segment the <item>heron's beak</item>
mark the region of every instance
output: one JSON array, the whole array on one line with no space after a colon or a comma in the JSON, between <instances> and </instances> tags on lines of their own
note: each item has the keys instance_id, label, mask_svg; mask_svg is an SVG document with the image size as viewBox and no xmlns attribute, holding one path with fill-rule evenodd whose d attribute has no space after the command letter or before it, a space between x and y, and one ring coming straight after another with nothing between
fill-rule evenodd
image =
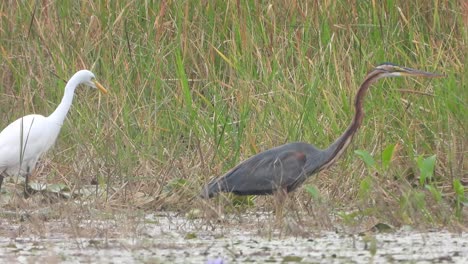
<instances>
[{"instance_id":1,"label":"heron's beak","mask_svg":"<svg viewBox=\"0 0 468 264\"><path fill-rule=\"evenodd\" d=\"M100 83L94 80L93 81L93 82L96 86L102 93L106 94L108 93L107 89L103 87Z\"/></svg>"},{"instance_id":2,"label":"heron's beak","mask_svg":"<svg viewBox=\"0 0 468 264\"><path fill-rule=\"evenodd\" d=\"M405 70L401 72L400 71L401 75L406 76L424 77L433 78L441 78L446 76L446 75L435 73L428 72L422 71L416 69L408 68L402 68Z\"/></svg>"}]
</instances>

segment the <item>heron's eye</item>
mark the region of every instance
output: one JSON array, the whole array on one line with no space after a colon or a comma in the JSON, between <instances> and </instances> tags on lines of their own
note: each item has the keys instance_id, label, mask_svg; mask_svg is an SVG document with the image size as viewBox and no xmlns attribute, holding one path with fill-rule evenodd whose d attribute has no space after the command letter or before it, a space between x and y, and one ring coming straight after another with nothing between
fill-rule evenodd
<instances>
[{"instance_id":1,"label":"heron's eye","mask_svg":"<svg viewBox=\"0 0 468 264\"><path fill-rule=\"evenodd\" d=\"M400 67L396 67L395 71L400 72L405 72L408 71L404 68Z\"/></svg>"}]
</instances>

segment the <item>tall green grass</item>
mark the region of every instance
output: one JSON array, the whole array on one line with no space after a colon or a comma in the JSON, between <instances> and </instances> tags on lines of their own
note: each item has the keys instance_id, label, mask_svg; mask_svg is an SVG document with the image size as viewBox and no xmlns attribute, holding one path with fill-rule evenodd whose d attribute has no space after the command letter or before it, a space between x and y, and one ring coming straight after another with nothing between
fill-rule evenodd
<instances>
[{"instance_id":1,"label":"tall green grass","mask_svg":"<svg viewBox=\"0 0 468 264\"><path fill-rule=\"evenodd\" d=\"M389 145L397 145L388 177L402 175L417 168L416 160L419 155L437 155L435 177L447 204L451 204L456 195L451 183L457 180L466 183L466 128L467 120L466 54L467 32L460 1L303 1L260 3L253 1L59 1L5 1L0 4L0 75L0 124L2 128L15 119L27 113L50 114L59 103L66 80L79 69L90 68L111 91L107 97L88 89L78 89L73 105L56 146L43 160L45 175L63 175L47 181L64 181L73 186L88 184L97 177L114 187L113 203L132 204L136 192L159 198L166 208L179 207L181 201L196 194L203 183L216 175L220 175L240 161L263 150L288 142L304 140L324 149L343 132L353 116L353 98L361 81L373 66L388 61L407 66L447 74L445 79L390 79L377 83L369 92L365 106L366 118L349 151L334 167L311 180L337 206L354 207L362 197L359 191L366 169L352 150L361 149L373 154L380 153ZM390 191L408 181L406 177L376 180ZM183 179L184 187L175 192L164 193L164 186ZM300 200L311 198L302 190L296 193Z\"/></svg>"}]
</instances>

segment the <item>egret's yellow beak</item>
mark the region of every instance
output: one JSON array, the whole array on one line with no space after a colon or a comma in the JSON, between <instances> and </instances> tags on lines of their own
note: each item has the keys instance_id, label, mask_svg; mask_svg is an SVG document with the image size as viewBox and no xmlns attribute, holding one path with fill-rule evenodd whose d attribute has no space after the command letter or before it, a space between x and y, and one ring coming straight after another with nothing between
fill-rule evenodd
<instances>
[{"instance_id":1,"label":"egret's yellow beak","mask_svg":"<svg viewBox=\"0 0 468 264\"><path fill-rule=\"evenodd\" d=\"M402 67L403 70L399 73L404 76L417 76L433 78L441 78L446 76L442 74L428 72L422 71L416 69L408 68L405 67L405 68Z\"/></svg>"},{"instance_id":2,"label":"egret's yellow beak","mask_svg":"<svg viewBox=\"0 0 468 264\"><path fill-rule=\"evenodd\" d=\"M96 86L102 93L106 94L108 93L107 89L103 87L100 83L94 80L93 81L93 82Z\"/></svg>"}]
</instances>

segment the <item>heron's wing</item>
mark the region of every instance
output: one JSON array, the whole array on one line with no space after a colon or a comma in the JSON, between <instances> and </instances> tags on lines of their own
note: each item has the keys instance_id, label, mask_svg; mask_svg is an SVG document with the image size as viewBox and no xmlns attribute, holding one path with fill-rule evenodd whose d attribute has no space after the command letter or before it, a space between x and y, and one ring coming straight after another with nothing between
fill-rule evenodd
<instances>
[{"instance_id":1,"label":"heron's wing","mask_svg":"<svg viewBox=\"0 0 468 264\"><path fill-rule=\"evenodd\" d=\"M210 183L209 187L210 193L222 191L227 192L232 192L238 194L269 194L280 188L287 188L296 183L301 177L305 177L304 172L304 166L306 163L306 153L299 151L284 151L278 149L274 151L269 151L258 154L243 162L237 166L220 178Z\"/></svg>"}]
</instances>

